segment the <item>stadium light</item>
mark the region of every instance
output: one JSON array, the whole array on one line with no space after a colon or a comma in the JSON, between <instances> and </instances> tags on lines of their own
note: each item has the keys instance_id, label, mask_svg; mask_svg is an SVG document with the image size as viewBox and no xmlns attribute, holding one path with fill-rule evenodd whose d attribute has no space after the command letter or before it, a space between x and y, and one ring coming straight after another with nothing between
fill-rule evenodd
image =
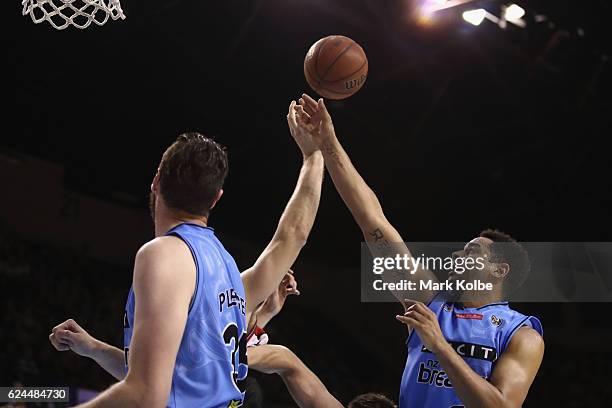
<instances>
[{"instance_id":1,"label":"stadium light","mask_svg":"<svg viewBox=\"0 0 612 408\"><path fill-rule=\"evenodd\" d=\"M487 13L485 9L479 9L470 10L463 12L462 16L464 20L471 24L475 26L477 26L481 24L485 18Z\"/></svg>"},{"instance_id":2,"label":"stadium light","mask_svg":"<svg viewBox=\"0 0 612 408\"><path fill-rule=\"evenodd\" d=\"M476 1L477 0L423 0L421 4L423 4L422 9L430 12L434 12L455 7L467 4L468 3Z\"/></svg>"},{"instance_id":3,"label":"stadium light","mask_svg":"<svg viewBox=\"0 0 612 408\"><path fill-rule=\"evenodd\" d=\"M502 6L502 12L500 18L482 8L470 9L462 13L462 16L465 21L477 27L486 19L499 26L500 28L505 29L508 22L520 27L526 27L526 22L522 18L526 12L522 7L515 3L511 3L506 6ZM460 6L476 1L477 0L421 0L421 10L419 22L424 25L429 25L434 21L433 16L435 12Z\"/></svg>"},{"instance_id":4,"label":"stadium light","mask_svg":"<svg viewBox=\"0 0 612 408\"><path fill-rule=\"evenodd\" d=\"M512 4L505 8L504 13L504 17L506 21L514 23L518 21L525 15L525 11L523 8L516 4Z\"/></svg>"},{"instance_id":5,"label":"stadium light","mask_svg":"<svg viewBox=\"0 0 612 408\"><path fill-rule=\"evenodd\" d=\"M421 12L422 16L427 17L431 16L434 12L439 10L443 8L447 2L447 0L426 0L422 3Z\"/></svg>"},{"instance_id":6,"label":"stadium light","mask_svg":"<svg viewBox=\"0 0 612 408\"><path fill-rule=\"evenodd\" d=\"M526 22L522 18L525 14L525 10L517 4L512 3L512 4L502 7L502 17L500 20L500 28L506 28L506 21L520 27L524 28L526 26Z\"/></svg>"}]
</instances>

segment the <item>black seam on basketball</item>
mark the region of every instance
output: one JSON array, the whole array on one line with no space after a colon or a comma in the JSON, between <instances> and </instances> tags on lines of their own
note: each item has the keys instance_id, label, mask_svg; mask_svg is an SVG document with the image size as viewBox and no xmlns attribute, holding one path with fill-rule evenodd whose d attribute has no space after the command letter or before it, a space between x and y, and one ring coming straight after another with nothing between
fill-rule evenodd
<instances>
[{"instance_id":1,"label":"black seam on basketball","mask_svg":"<svg viewBox=\"0 0 612 408\"><path fill-rule=\"evenodd\" d=\"M316 51L316 55L314 57L315 64L314 68L315 72L316 75L314 76L317 81L319 86L320 86L323 77L320 77L319 74L318 66L319 62L319 56L322 50L325 46L327 42L329 42L330 38L328 36L320 45L317 49Z\"/></svg>"},{"instance_id":2,"label":"black seam on basketball","mask_svg":"<svg viewBox=\"0 0 612 408\"><path fill-rule=\"evenodd\" d=\"M342 81L346 80L350 78L361 70L368 63L367 58L362 65L356 70L349 75L348 75L345 77L337 79L333 81L322 80L322 82L331 83Z\"/></svg>"},{"instance_id":3,"label":"black seam on basketball","mask_svg":"<svg viewBox=\"0 0 612 408\"><path fill-rule=\"evenodd\" d=\"M321 88L321 82L322 82L318 75L318 74L315 73L314 76L311 70L310 64L307 64L305 68L305 70L308 76L310 76L313 80L317 82L317 87Z\"/></svg>"},{"instance_id":4,"label":"black seam on basketball","mask_svg":"<svg viewBox=\"0 0 612 408\"><path fill-rule=\"evenodd\" d=\"M334 60L328 67L324 74L321 77L321 81L325 80L325 76L328 74L331 69L340 58L352 47L356 44L354 41L350 44L350 45L345 48L342 52L338 54Z\"/></svg>"}]
</instances>

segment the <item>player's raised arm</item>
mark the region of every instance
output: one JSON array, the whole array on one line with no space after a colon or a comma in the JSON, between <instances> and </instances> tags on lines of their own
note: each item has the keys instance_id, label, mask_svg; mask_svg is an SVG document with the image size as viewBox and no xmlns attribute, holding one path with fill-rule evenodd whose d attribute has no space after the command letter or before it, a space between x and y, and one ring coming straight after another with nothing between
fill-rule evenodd
<instances>
[{"instance_id":1,"label":"player's raised arm","mask_svg":"<svg viewBox=\"0 0 612 408\"><path fill-rule=\"evenodd\" d=\"M329 392L325 386L320 380L293 352L284 346L274 345L262 345L248 348L248 352L249 366L253 369L264 373L271 374L276 373L283 379L293 399L300 408L341 408L342 406Z\"/></svg>"},{"instance_id":2,"label":"player's raised arm","mask_svg":"<svg viewBox=\"0 0 612 408\"><path fill-rule=\"evenodd\" d=\"M303 155L303 162L296 187L281 217L273 238L252 267L243 272L241 276L245 288L247 300L247 319L257 306L276 290L286 273L295 261L311 230L319 205L324 167L322 155L319 150L297 124L295 116L295 100L290 105L287 117L291 134L298 145Z\"/></svg>"},{"instance_id":3,"label":"player's raised arm","mask_svg":"<svg viewBox=\"0 0 612 408\"><path fill-rule=\"evenodd\" d=\"M311 137L321 150L325 160L325 165L330 174L337 191L357 222L374 257L392 257L398 254L411 256L400 235L387 219L377 196L367 184L356 169L336 136L332 120L322 98L317 102L304 93L297 108L299 121L309 128ZM395 281L399 279L421 280L435 279L434 274L420 267L413 275L406 273L398 274L385 273L384 278L388 281ZM433 296L433 292L423 291L419 300L426 302ZM407 297L406 293L398 291L393 293L401 303ZM414 297L415 293L408 295Z\"/></svg>"},{"instance_id":4,"label":"player's raised arm","mask_svg":"<svg viewBox=\"0 0 612 408\"><path fill-rule=\"evenodd\" d=\"M129 369L125 378L91 401L81 406L82 408L121 407L133 407L162 408L166 407L171 387L174 365L188 315L189 304L195 288L196 271L192 256L187 246L180 240L174 237L162 237L150 242L141 248L136 257L133 285L136 300L135 307L134 329L129 351Z\"/></svg>"}]
</instances>

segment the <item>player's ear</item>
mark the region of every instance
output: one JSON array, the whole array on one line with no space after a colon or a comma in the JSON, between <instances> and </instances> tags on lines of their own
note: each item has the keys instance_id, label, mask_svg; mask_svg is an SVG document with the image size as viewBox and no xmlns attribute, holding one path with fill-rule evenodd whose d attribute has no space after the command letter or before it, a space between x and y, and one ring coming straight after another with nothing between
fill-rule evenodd
<instances>
[{"instance_id":1,"label":"player's ear","mask_svg":"<svg viewBox=\"0 0 612 408\"><path fill-rule=\"evenodd\" d=\"M499 279L505 278L508 273L510 269L510 267L508 263L498 263L500 264L496 264L496 268L495 269L492 273L496 278L501 278Z\"/></svg>"},{"instance_id":2,"label":"player's ear","mask_svg":"<svg viewBox=\"0 0 612 408\"><path fill-rule=\"evenodd\" d=\"M151 191L156 193L158 192L159 182L160 176L159 169L158 169L151 184L151 188L150 186Z\"/></svg>"},{"instance_id":3,"label":"player's ear","mask_svg":"<svg viewBox=\"0 0 612 408\"><path fill-rule=\"evenodd\" d=\"M214 199L210 208L211 209L213 209L223 194L223 189L220 189L217 193Z\"/></svg>"},{"instance_id":4,"label":"player's ear","mask_svg":"<svg viewBox=\"0 0 612 408\"><path fill-rule=\"evenodd\" d=\"M452 257L455 258L461 258L465 256L465 251L466 250L462 249L460 250L459 250L452 252Z\"/></svg>"}]
</instances>

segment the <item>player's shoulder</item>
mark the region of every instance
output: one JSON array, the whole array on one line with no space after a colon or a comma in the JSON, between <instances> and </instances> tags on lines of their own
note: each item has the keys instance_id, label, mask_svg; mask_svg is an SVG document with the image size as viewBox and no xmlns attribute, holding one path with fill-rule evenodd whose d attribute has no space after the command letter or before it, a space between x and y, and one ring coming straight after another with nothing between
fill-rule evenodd
<instances>
[{"instance_id":1,"label":"player's shoulder","mask_svg":"<svg viewBox=\"0 0 612 408\"><path fill-rule=\"evenodd\" d=\"M515 351L526 352L524 351L538 352L544 349L544 340L542 336L538 331L531 327L524 326L519 328L510 341L508 348L509 351Z\"/></svg>"},{"instance_id":2,"label":"player's shoulder","mask_svg":"<svg viewBox=\"0 0 612 408\"><path fill-rule=\"evenodd\" d=\"M192 290L194 280L196 273L196 268L193 258L189 249L186 245L180 238L169 236L162 236L154 239L146 243L138 250L135 261L133 281L135 288L140 288L140 290L148 290L153 287L183 287Z\"/></svg>"},{"instance_id":3,"label":"player's shoulder","mask_svg":"<svg viewBox=\"0 0 612 408\"><path fill-rule=\"evenodd\" d=\"M190 249L183 240L175 236L170 235L166 236L157 237L141 246L137 252L136 257L136 262L160 262L167 263L178 262L186 260L192 260Z\"/></svg>"}]
</instances>

